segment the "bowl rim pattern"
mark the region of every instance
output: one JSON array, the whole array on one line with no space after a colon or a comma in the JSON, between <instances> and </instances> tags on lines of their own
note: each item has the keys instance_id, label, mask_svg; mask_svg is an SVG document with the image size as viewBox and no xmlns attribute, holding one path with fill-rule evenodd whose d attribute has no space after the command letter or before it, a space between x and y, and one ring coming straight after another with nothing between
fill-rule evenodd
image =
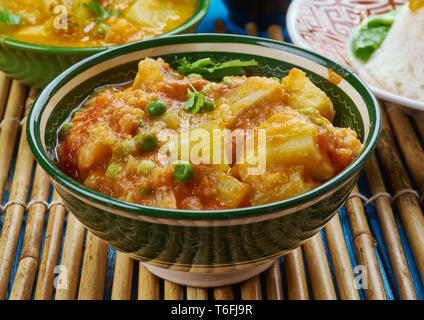
<instances>
[{"instance_id":1,"label":"bowl rim pattern","mask_svg":"<svg viewBox=\"0 0 424 320\"><path fill-rule=\"evenodd\" d=\"M54 181L71 193L90 202L94 206L107 208L114 211L118 211L126 216L142 216L152 218L162 218L174 220L221 220L240 219L271 214L277 211L286 211L295 212L296 208L308 206L308 203L316 202L344 185L359 172L376 147L381 131L381 116L378 102L365 83L349 70L335 62L316 53L287 43L261 38L231 35L203 34L196 34L192 35L181 35L157 38L129 44L94 55L74 65L60 75L47 86L39 95L29 113L27 124L27 130L28 142L36 160ZM71 179L54 166L43 149L40 131L40 119L50 98L65 84L83 71L99 63L110 60L124 54L157 47L164 47L175 44L193 44L196 43L227 43L244 44L281 50L291 54L300 56L323 67L340 70L365 103L370 120L369 133L362 152L348 167L336 176L318 187L304 194L285 200L264 205L244 208L210 211L196 211L150 207L118 200L96 192Z\"/></svg>"}]
</instances>

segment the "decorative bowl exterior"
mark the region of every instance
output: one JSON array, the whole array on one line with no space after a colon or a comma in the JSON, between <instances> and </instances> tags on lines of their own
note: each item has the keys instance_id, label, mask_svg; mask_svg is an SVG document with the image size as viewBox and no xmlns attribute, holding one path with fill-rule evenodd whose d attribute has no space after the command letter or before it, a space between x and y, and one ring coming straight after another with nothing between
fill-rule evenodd
<instances>
[{"instance_id":1,"label":"decorative bowl exterior","mask_svg":"<svg viewBox=\"0 0 424 320\"><path fill-rule=\"evenodd\" d=\"M11 38L0 34L0 70L7 74L7 75L28 85L39 88L43 88L52 80L62 72L79 61L97 53L115 48L120 46L75 48L65 47L56 47L26 43ZM170 35L189 33L194 33L198 25L205 15L208 9L210 0L198 0L198 6L194 15L184 24L159 37Z\"/></svg>"},{"instance_id":2,"label":"decorative bowl exterior","mask_svg":"<svg viewBox=\"0 0 424 320\"><path fill-rule=\"evenodd\" d=\"M29 143L36 159L51 177L54 186L70 210L83 225L96 235L111 245L150 265L173 270L197 273L222 273L236 271L263 264L279 257L319 232L343 204L357 181L361 168L376 146L380 131L380 114L377 102L365 85L353 74L336 63L306 50L280 42L258 38L227 35L188 35L155 39L127 45L89 58L69 69L57 78L40 94L29 115L27 130ZM257 60L260 66L248 68L248 74L283 77L293 66L306 71L316 85L325 90L333 101L337 112L336 124L351 127L357 131L365 146L363 152L352 164L336 177L310 192L284 201L256 207L215 211L195 211L175 210L147 207L114 199L88 189L64 175L57 167L55 148L57 142L56 131L72 111L93 89L105 84L126 82L134 78L139 60L146 56L163 58L172 65L176 57L186 56L192 58L210 57L219 61L236 58ZM337 86L326 79L330 68L343 77L342 82Z\"/></svg>"}]
</instances>

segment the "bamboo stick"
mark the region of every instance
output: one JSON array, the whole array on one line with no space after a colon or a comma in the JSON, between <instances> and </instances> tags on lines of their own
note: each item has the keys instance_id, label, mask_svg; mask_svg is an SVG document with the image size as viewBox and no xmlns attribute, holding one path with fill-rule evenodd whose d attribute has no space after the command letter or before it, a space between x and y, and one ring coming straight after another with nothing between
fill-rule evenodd
<instances>
[{"instance_id":1,"label":"bamboo stick","mask_svg":"<svg viewBox=\"0 0 424 320\"><path fill-rule=\"evenodd\" d=\"M85 230L81 223L71 214L68 214L68 219L64 243L62 251L61 264L64 275L59 274L59 276L63 276L66 280L67 284L65 288L56 289L55 298L57 300L74 300L77 292L80 267L83 243L85 234Z\"/></svg>"},{"instance_id":2,"label":"bamboo stick","mask_svg":"<svg viewBox=\"0 0 424 320\"><path fill-rule=\"evenodd\" d=\"M215 288L213 289L214 299L217 300L234 300L234 295L232 286L225 286L227 287L223 287Z\"/></svg>"},{"instance_id":3,"label":"bamboo stick","mask_svg":"<svg viewBox=\"0 0 424 320\"><path fill-rule=\"evenodd\" d=\"M43 249L38 274L34 299L37 300L48 300L52 299L55 276L58 281L61 280L60 284L55 287L59 290L64 285L66 286L68 282L66 270L62 270L60 266L57 265L65 218L66 214L66 208L62 205L55 205L50 209L45 236ZM52 197L52 201L58 201L61 199L55 190Z\"/></svg>"},{"instance_id":4,"label":"bamboo stick","mask_svg":"<svg viewBox=\"0 0 424 320\"><path fill-rule=\"evenodd\" d=\"M214 21L214 25L215 27L216 33L226 33L226 28L224 20L220 19L218 19Z\"/></svg>"},{"instance_id":5,"label":"bamboo stick","mask_svg":"<svg viewBox=\"0 0 424 320\"><path fill-rule=\"evenodd\" d=\"M420 141L416 136L415 131L409 118L406 114L396 107L396 104L386 102L386 111L390 107L392 111L388 113L388 117L399 146L404 158L421 194L424 194L424 151Z\"/></svg>"},{"instance_id":6,"label":"bamboo stick","mask_svg":"<svg viewBox=\"0 0 424 320\"><path fill-rule=\"evenodd\" d=\"M344 238L339 215L337 214L328 224L325 229L329 251L333 265L334 272L341 300L358 300L360 299L358 291L355 286L355 281L351 263Z\"/></svg>"},{"instance_id":7,"label":"bamboo stick","mask_svg":"<svg viewBox=\"0 0 424 320\"><path fill-rule=\"evenodd\" d=\"M274 24L274 25L269 26L267 31L268 33L269 38L280 41L284 41L284 38L281 26L279 25Z\"/></svg>"},{"instance_id":8,"label":"bamboo stick","mask_svg":"<svg viewBox=\"0 0 424 320\"><path fill-rule=\"evenodd\" d=\"M362 275L365 276L365 280L367 285L364 291L368 300L385 300L386 296L374 248L375 244L375 241L372 235L367 221L362 203L360 199L355 197L356 198L349 199L346 203L346 207L353 235L355 250L357 254L359 265L364 267ZM353 193L359 193L359 189L355 186Z\"/></svg>"},{"instance_id":9,"label":"bamboo stick","mask_svg":"<svg viewBox=\"0 0 424 320\"><path fill-rule=\"evenodd\" d=\"M406 193L401 195L397 198L396 203L400 217L413 252L416 263L422 280L424 280L424 217L418 202L416 196L410 193ZM379 157L390 182L391 188L395 194L403 190L412 188L409 178L400 156L396 149L396 145L392 131L383 107L382 114L383 121L381 138L377 148Z\"/></svg>"},{"instance_id":10,"label":"bamboo stick","mask_svg":"<svg viewBox=\"0 0 424 320\"><path fill-rule=\"evenodd\" d=\"M131 293L133 272L134 262L127 254L117 251L115 260L114 273L111 298L113 300L129 300L131 297Z\"/></svg>"},{"instance_id":11,"label":"bamboo stick","mask_svg":"<svg viewBox=\"0 0 424 320\"><path fill-rule=\"evenodd\" d=\"M42 236L44 224L45 216L47 209L44 204L40 203L41 204L33 204L29 209L22 249L17 271L9 299L12 300L26 300L30 299L35 278L38 266ZM31 200L41 200L47 202L48 200L50 188L50 184L48 176L40 166L37 167L33 184Z\"/></svg>"},{"instance_id":12,"label":"bamboo stick","mask_svg":"<svg viewBox=\"0 0 424 320\"><path fill-rule=\"evenodd\" d=\"M301 248L296 248L284 256L284 265L288 290L288 298L291 300L309 300L309 295L306 277L306 275Z\"/></svg>"},{"instance_id":13,"label":"bamboo stick","mask_svg":"<svg viewBox=\"0 0 424 320\"><path fill-rule=\"evenodd\" d=\"M208 294L207 289L203 288L197 288L187 287L186 293L187 295L187 300L208 300Z\"/></svg>"},{"instance_id":14,"label":"bamboo stick","mask_svg":"<svg viewBox=\"0 0 424 320\"><path fill-rule=\"evenodd\" d=\"M99 300L103 299L105 279L106 272L108 248L107 244L90 232L87 233L86 246L84 256L78 295L78 300Z\"/></svg>"},{"instance_id":15,"label":"bamboo stick","mask_svg":"<svg viewBox=\"0 0 424 320\"><path fill-rule=\"evenodd\" d=\"M283 291L281 274L280 267L280 262L276 261L269 269L265 271L265 282L266 296L267 300L283 300L284 298Z\"/></svg>"},{"instance_id":16,"label":"bamboo stick","mask_svg":"<svg viewBox=\"0 0 424 320\"><path fill-rule=\"evenodd\" d=\"M262 300L262 293L261 289L260 278L259 276L256 276L252 278L248 280L247 280L241 284L241 296L242 300Z\"/></svg>"},{"instance_id":17,"label":"bamboo stick","mask_svg":"<svg viewBox=\"0 0 424 320\"><path fill-rule=\"evenodd\" d=\"M19 268L16 273L11 292L8 300L28 300L31 298L31 294L33 286L34 279L38 265L38 261L31 257L26 257L21 259L19 263Z\"/></svg>"},{"instance_id":18,"label":"bamboo stick","mask_svg":"<svg viewBox=\"0 0 424 320\"><path fill-rule=\"evenodd\" d=\"M389 254L401 299L415 299L417 298L402 245L397 228L389 198L383 196L376 199L375 202L377 213ZM373 155L367 163L365 167L365 170L370 188L373 195L387 192L375 155Z\"/></svg>"},{"instance_id":19,"label":"bamboo stick","mask_svg":"<svg viewBox=\"0 0 424 320\"><path fill-rule=\"evenodd\" d=\"M9 77L8 77L2 72L0 72L0 121L1 121L6 104L7 99L9 94L10 85L11 81Z\"/></svg>"},{"instance_id":20,"label":"bamboo stick","mask_svg":"<svg viewBox=\"0 0 424 320\"><path fill-rule=\"evenodd\" d=\"M17 247L25 209L22 205L16 204L12 204L7 209L5 213L0 238L0 299L4 299L9 281L12 266ZM19 147L14 174L9 199L25 203L30 183L33 166L34 162L28 144L25 131L21 131ZM28 97L26 104L26 110L28 111L33 101L34 95ZM1 136L8 131L8 126L1 131ZM10 110L7 108L6 113ZM10 141L6 143L10 144Z\"/></svg>"},{"instance_id":21,"label":"bamboo stick","mask_svg":"<svg viewBox=\"0 0 424 320\"><path fill-rule=\"evenodd\" d=\"M166 280L164 280L164 292L165 300L184 300L184 293L183 286L176 284Z\"/></svg>"},{"instance_id":22,"label":"bamboo stick","mask_svg":"<svg viewBox=\"0 0 424 320\"><path fill-rule=\"evenodd\" d=\"M21 125L15 121L7 121L3 123L0 133L0 200L3 196L5 183L8 175L18 133ZM13 81L11 87L5 113L3 119L21 119L22 112L24 108L25 99L27 91L27 87L17 81Z\"/></svg>"},{"instance_id":23,"label":"bamboo stick","mask_svg":"<svg viewBox=\"0 0 424 320\"><path fill-rule=\"evenodd\" d=\"M328 264L320 234L318 233L304 244L303 246L312 288L315 300L336 300L337 298Z\"/></svg>"},{"instance_id":24,"label":"bamboo stick","mask_svg":"<svg viewBox=\"0 0 424 320\"><path fill-rule=\"evenodd\" d=\"M424 140L424 120L420 118L413 118L414 123L422 139ZM423 115L424 117L424 112Z\"/></svg>"},{"instance_id":25,"label":"bamboo stick","mask_svg":"<svg viewBox=\"0 0 424 320\"><path fill-rule=\"evenodd\" d=\"M138 296L138 300L160 300L159 285L159 278L154 275L149 271L139 262L139 273Z\"/></svg>"},{"instance_id":26,"label":"bamboo stick","mask_svg":"<svg viewBox=\"0 0 424 320\"><path fill-rule=\"evenodd\" d=\"M252 36L258 36L258 29L257 25L253 22L248 22L245 27L247 35Z\"/></svg>"}]
</instances>

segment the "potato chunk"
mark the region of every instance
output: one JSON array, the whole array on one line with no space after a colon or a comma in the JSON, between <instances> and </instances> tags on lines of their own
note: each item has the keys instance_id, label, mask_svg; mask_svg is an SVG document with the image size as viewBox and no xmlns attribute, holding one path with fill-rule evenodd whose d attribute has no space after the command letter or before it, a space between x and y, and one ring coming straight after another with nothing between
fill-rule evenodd
<instances>
[{"instance_id":1,"label":"potato chunk","mask_svg":"<svg viewBox=\"0 0 424 320\"><path fill-rule=\"evenodd\" d=\"M213 197L222 205L229 208L237 208L250 190L250 186L240 181L228 174L219 170L212 170L207 173L207 175L212 182L214 188Z\"/></svg>"},{"instance_id":2,"label":"potato chunk","mask_svg":"<svg viewBox=\"0 0 424 320\"><path fill-rule=\"evenodd\" d=\"M233 124L237 116L247 111L260 103L280 99L282 98L282 87L280 83L272 79L257 77L249 77L243 84L223 95L217 102L218 107L217 111L218 115L222 117L227 128Z\"/></svg>"},{"instance_id":3,"label":"potato chunk","mask_svg":"<svg viewBox=\"0 0 424 320\"><path fill-rule=\"evenodd\" d=\"M298 112L290 108L286 108L284 111L274 115L258 127L258 130L266 130L266 154L267 164L279 164L288 166L293 165L303 165L308 173L315 180L320 181L324 181L331 178L334 174L334 170L328 156L324 151L320 149L319 140L320 128Z\"/></svg>"},{"instance_id":4,"label":"potato chunk","mask_svg":"<svg viewBox=\"0 0 424 320\"><path fill-rule=\"evenodd\" d=\"M184 131L170 139L163 147L160 151L159 159L164 165L170 161L182 160L191 162L196 165L203 163L204 164L216 165L218 167L223 171L228 171L229 167L229 162L225 148L224 133L224 126L222 122L216 121L210 121L198 127L185 131Z\"/></svg>"},{"instance_id":5,"label":"potato chunk","mask_svg":"<svg viewBox=\"0 0 424 320\"><path fill-rule=\"evenodd\" d=\"M172 1L156 0L157 1L143 0L137 0L130 8L127 13L126 16L127 19L135 23L140 24L151 27L159 26L157 25L165 24L167 20L171 18L172 12Z\"/></svg>"},{"instance_id":6,"label":"potato chunk","mask_svg":"<svg viewBox=\"0 0 424 320\"><path fill-rule=\"evenodd\" d=\"M295 109L299 109L311 107L317 109L321 115L331 121L334 119L335 113L334 107L331 101L325 92L324 92L314 85L304 72L298 69L293 68L287 77L283 78L282 83L287 95L287 102L289 106Z\"/></svg>"},{"instance_id":7,"label":"potato chunk","mask_svg":"<svg viewBox=\"0 0 424 320\"><path fill-rule=\"evenodd\" d=\"M132 89L142 89L152 91L156 88L156 83L163 81L163 75L161 71L161 64L160 60L155 60L150 58L146 58L141 60L138 66L138 71Z\"/></svg>"},{"instance_id":8,"label":"potato chunk","mask_svg":"<svg viewBox=\"0 0 424 320\"><path fill-rule=\"evenodd\" d=\"M110 147L106 146L102 141L98 139L88 140L81 146L79 153L78 160L78 166L80 170L88 169L99 165L105 162L107 158L111 153Z\"/></svg>"},{"instance_id":9,"label":"potato chunk","mask_svg":"<svg viewBox=\"0 0 424 320\"><path fill-rule=\"evenodd\" d=\"M116 134L113 133L108 126L102 124L100 125L95 125L87 130L89 135L87 140L83 143L79 150L78 157L78 168L81 170L85 170L90 169L103 164L107 161L112 154L112 148L119 140Z\"/></svg>"},{"instance_id":10,"label":"potato chunk","mask_svg":"<svg viewBox=\"0 0 424 320\"><path fill-rule=\"evenodd\" d=\"M75 0L73 8L76 22L77 22L80 27L84 27L92 16L92 12L88 5L91 1L92 0ZM53 2L53 0L47 0L47 2Z\"/></svg>"},{"instance_id":11,"label":"potato chunk","mask_svg":"<svg viewBox=\"0 0 424 320\"><path fill-rule=\"evenodd\" d=\"M149 203L149 205L161 208L176 209L177 209L177 203L174 192L175 191L164 188L157 188L159 189L155 190L153 198L151 199L151 203Z\"/></svg>"},{"instance_id":12,"label":"potato chunk","mask_svg":"<svg viewBox=\"0 0 424 320\"><path fill-rule=\"evenodd\" d=\"M251 205L261 205L278 201L290 198L306 192L317 186L318 184L306 179L304 173L304 166L294 166L288 167L277 165L268 165L266 172L262 175L247 175L247 172L244 167L239 170L242 180L252 186L252 190L249 194L249 201Z\"/></svg>"}]
</instances>

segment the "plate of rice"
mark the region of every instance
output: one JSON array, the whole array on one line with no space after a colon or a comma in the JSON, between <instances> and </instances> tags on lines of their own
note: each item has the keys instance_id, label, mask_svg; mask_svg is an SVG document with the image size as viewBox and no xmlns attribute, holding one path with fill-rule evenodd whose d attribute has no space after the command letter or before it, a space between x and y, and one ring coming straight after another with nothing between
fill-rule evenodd
<instances>
[{"instance_id":1,"label":"plate of rice","mask_svg":"<svg viewBox=\"0 0 424 320\"><path fill-rule=\"evenodd\" d=\"M411 111L418 110L424 112L424 0L372 0L368 1L358 0L293 0L287 15L287 23L289 34L293 43L327 56L348 66L364 80L378 98L396 103L407 108Z\"/></svg>"}]
</instances>

